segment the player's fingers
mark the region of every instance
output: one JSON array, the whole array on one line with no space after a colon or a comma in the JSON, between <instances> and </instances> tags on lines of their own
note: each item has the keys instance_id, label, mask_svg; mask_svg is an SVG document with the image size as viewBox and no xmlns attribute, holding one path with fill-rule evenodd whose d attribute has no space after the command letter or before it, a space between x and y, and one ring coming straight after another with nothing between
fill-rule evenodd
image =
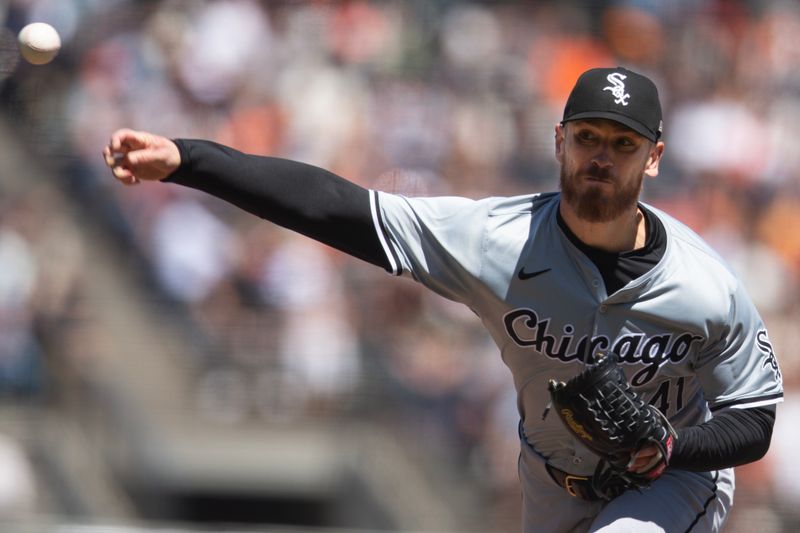
<instances>
[{"instance_id":1,"label":"player's fingers","mask_svg":"<svg viewBox=\"0 0 800 533\"><path fill-rule=\"evenodd\" d=\"M108 167L112 168L120 163L122 159L122 155L119 153L112 152L110 146L106 146L103 150L103 157L105 162Z\"/></svg>"},{"instance_id":2,"label":"player's fingers","mask_svg":"<svg viewBox=\"0 0 800 533\"><path fill-rule=\"evenodd\" d=\"M643 473L647 472L655 467L663 460L663 456L660 450L656 447L649 447L641 450L633 456L627 470L638 473Z\"/></svg>"},{"instance_id":3,"label":"player's fingers","mask_svg":"<svg viewBox=\"0 0 800 533\"><path fill-rule=\"evenodd\" d=\"M662 462L663 456L660 451L656 454L647 462L639 468L638 472L643 473L649 472Z\"/></svg>"},{"instance_id":4,"label":"player's fingers","mask_svg":"<svg viewBox=\"0 0 800 533\"><path fill-rule=\"evenodd\" d=\"M145 132L137 131L127 128L116 130L111 136L109 146L112 153L116 153L145 148L150 143L152 136Z\"/></svg>"},{"instance_id":5,"label":"player's fingers","mask_svg":"<svg viewBox=\"0 0 800 533\"><path fill-rule=\"evenodd\" d=\"M113 153L110 145L103 148L103 155L106 163L111 169L114 176L117 180L125 185L134 185L140 182L131 171L130 169L123 166L122 163L123 155Z\"/></svg>"},{"instance_id":6,"label":"player's fingers","mask_svg":"<svg viewBox=\"0 0 800 533\"><path fill-rule=\"evenodd\" d=\"M630 471L636 471L652 456L651 453L653 451L648 448L643 448L633 453L626 467Z\"/></svg>"},{"instance_id":7,"label":"player's fingers","mask_svg":"<svg viewBox=\"0 0 800 533\"><path fill-rule=\"evenodd\" d=\"M112 173L117 180L124 182L130 180L134 175L132 171L120 165L113 165L112 168Z\"/></svg>"},{"instance_id":8,"label":"player's fingers","mask_svg":"<svg viewBox=\"0 0 800 533\"><path fill-rule=\"evenodd\" d=\"M105 162L107 166L112 167L114 162L114 158L112 154L110 145L108 145L103 148L102 153Z\"/></svg>"},{"instance_id":9,"label":"player's fingers","mask_svg":"<svg viewBox=\"0 0 800 533\"><path fill-rule=\"evenodd\" d=\"M113 153L119 153L122 149L123 141L134 132L130 129L124 128L125 129L120 129L113 132L110 138L108 145L109 150Z\"/></svg>"},{"instance_id":10,"label":"player's fingers","mask_svg":"<svg viewBox=\"0 0 800 533\"><path fill-rule=\"evenodd\" d=\"M121 181L131 175L139 181L154 181L163 179L180 166L180 153L175 143L165 138L146 132L139 132L127 129L123 129L113 133L108 144L103 150L103 156L106 163L114 172L115 177Z\"/></svg>"},{"instance_id":11,"label":"player's fingers","mask_svg":"<svg viewBox=\"0 0 800 533\"><path fill-rule=\"evenodd\" d=\"M148 170L148 167L158 167L163 161L164 156L161 150L148 148L144 149L133 150L123 154L116 158L117 164L120 164L136 172L138 170Z\"/></svg>"},{"instance_id":12,"label":"player's fingers","mask_svg":"<svg viewBox=\"0 0 800 533\"><path fill-rule=\"evenodd\" d=\"M130 186L139 184L142 181L133 174L127 174L123 176L118 178L119 182L126 186Z\"/></svg>"}]
</instances>

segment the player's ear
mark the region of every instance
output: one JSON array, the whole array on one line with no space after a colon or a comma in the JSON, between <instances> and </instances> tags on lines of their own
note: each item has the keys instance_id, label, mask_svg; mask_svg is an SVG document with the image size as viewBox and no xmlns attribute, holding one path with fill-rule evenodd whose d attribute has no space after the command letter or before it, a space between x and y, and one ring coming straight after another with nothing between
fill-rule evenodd
<instances>
[{"instance_id":1,"label":"player's ear","mask_svg":"<svg viewBox=\"0 0 800 533\"><path fill-rule=\"evenodd\" d=\"M644 172L647 176L654 177L658 175L659 164L664 151L664 143L660 141L651 146Z\"/></svg>"},{"instance_id":2,"label":"player's ear","mask_svg":"<svg viewBox=\"0 0 800 533\"><path fill-rule=\"evenodd\" d=\"M564 163L564 152L565 126L561 123L557 123L555 126L555 156L558 162L562 164Z\"/></svg>"}]
</instances>

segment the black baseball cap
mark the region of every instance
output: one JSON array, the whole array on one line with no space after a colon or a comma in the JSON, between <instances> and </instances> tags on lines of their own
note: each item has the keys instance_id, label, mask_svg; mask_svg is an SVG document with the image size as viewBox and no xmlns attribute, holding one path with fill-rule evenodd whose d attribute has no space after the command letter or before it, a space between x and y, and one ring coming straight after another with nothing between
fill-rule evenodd
<instances>
[{"instance_id":1,"label":"black baseball cap","mask_svg":"<svg viewBox=\"0 0 800 533\"><path fill-rule=\"evenodd\" d=\"M569 121L596 118L611 119L624 125L656 143L662 134L663 125L661 109L657 87L648 77L620 67L614 68L597 68L586 71L579 77L569 96L565 106L562 124Z\"/></svg>"}]
</instances>

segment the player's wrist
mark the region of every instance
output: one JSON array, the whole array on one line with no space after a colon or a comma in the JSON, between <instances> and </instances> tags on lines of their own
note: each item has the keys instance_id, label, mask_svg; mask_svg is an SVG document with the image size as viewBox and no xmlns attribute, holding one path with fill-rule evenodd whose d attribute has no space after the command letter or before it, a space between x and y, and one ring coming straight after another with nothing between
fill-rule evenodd
<instances>
[{"instance_id":1,"label":"player's wrist","mask_svg":"<svg viewBox=\"0 0 800 533\"><path fill-rule=\"evenodd\" d=\"M191 174L190 163L190 152L189 147L185 140L180 138L166 139L170 145L170 155L167 159L167 174L159 180L165 182L170 182L179 176L188 176Z\"/></svg>"}]
</instances>

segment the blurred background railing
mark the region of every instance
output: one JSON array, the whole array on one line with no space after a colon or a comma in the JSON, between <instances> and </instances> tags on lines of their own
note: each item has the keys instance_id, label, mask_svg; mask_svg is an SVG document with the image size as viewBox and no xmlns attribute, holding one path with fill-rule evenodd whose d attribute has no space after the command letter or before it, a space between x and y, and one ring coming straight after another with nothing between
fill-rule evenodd
<instances>
[{"instance_id":1,"label":"blurred background railing","mask_svg":"<svg viewBox=\"0 0 800 533\"><path fill-rule=\"evenodd\" d=\"M510 1L0 0L0 510L0 531L127 531L147 527L285 530L517 531L519 517L516 415L511 379L488 337L471 313L371 267L188 189L168 185L125 188L113 182L99 154L113 129L130 126L171 136L210 138L249 152L294 158L324 167L368 187L414 195L453 194L474 197L552 190L558 186L552 134L567 93L578 73L591 66L620 64L645 72L658 82L664 103L666 153L660 177L645 184L645 200L680 217L715 246L743 278L765 319L782 367L786 390L769 456L738 471L736 502L727 531L796 532L800 526L800 472L796 458L800 329L800 52L800 4L786 1ZM58 29L65 47L53 63L37 68L20 61L14 36L31 21L46 21Z\"/></svg>"}]
</instances>

